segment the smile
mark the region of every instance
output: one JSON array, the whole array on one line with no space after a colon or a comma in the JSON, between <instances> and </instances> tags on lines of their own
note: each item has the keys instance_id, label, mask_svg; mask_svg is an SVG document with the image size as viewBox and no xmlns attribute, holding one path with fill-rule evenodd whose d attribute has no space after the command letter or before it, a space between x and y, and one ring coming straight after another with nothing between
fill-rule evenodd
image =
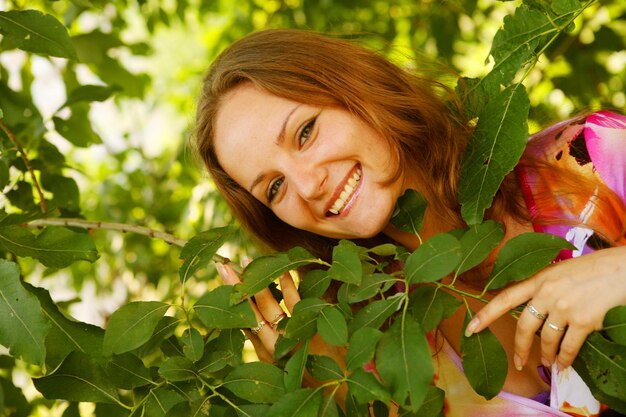
<instances>
[{"instance_id":1,"label":"smile","mask_svg":"<svg viewBox=\"0 0 626 417\"><path fill-rule=\"evenodd\" d=\"M341 192L339 196L335 201L329 210L329 213L336 215L342 212L346 205L350 200L354 194L361 179L362 173L360 167L357 167L353 174L349 177Z\"/></svg>"}]
</instances>

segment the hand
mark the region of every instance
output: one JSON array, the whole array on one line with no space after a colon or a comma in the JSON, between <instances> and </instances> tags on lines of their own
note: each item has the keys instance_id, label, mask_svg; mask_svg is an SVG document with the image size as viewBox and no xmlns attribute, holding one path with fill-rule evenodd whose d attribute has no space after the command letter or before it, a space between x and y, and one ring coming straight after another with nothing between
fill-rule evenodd
<instances>
[{"instance_id":1,"label":"hand","mask_svg":"<svg viewBox=\"0 0 626 417\"><path fill-rule=\"evenodd\" d=\"M481 331L510 310L526 302L534 308L534 314L526 307L518 320L516 331L514 363L519 371L527 362L534 336L541 327L541 342L542 362L545 366L549 366L556 361L558 368L563 369L572 364L586 338L591 332L601 329L605 313L613 307L626 304L626 268L623 261L626 257L626 246L622 246L598 251L576 258L565 260L549 266L529 279L506 288L477 313L473 320L467 326L466 335Z\"/></svg>"},{"instance_id":2,"label":"hand","mask_svg":"<svg viewBox=\"0 0 626 417\"><path fill-rule=\"evenodd\" d=\"M276 300L269 289L267 288L254 295L254 300L249 299L250 304L256 316L258 324L259 331L245 330L246 335L252 343L258 356L261 361L272 363L275 343L278 338L279 332L276 328L280 320L285 317L285 313L280 305ZM301 299L294 282L289 273L285 273L279 279L280 284L287 311L290 315L293 310L294 305ZM238 275L228 264L216 264L216 267L225 285L234 285L240 282Z\"/></svg>"}]
</instances>

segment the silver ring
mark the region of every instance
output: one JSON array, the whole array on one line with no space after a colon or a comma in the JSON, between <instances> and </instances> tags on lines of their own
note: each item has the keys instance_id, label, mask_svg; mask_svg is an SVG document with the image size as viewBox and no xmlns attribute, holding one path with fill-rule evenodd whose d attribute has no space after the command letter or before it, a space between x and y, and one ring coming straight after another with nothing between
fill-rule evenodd
<instances>
[{"instance_id":1,"label":"silver ring","mask_svg":"<svg viewBox=\"0 0 626 417\"><path fill-rule=\"evenodd\" d=\"M266 323L264 320L262 320L258 322L256 327L250 329L253 334L256 335L262 330Z\"/></svg>"},{"instance_id":2,"label":"silver ring","mask_svg":"<svg viewBox=\"0 0 626 417\"><path fill-rule=\"evenodd\" d=\"M547 316L547 315L540 313L531 303L527 304L527 310L535 317L542 321L546 320Z\"/></svg>"},{"instance_id":3,"label":"silver ring","mask_svg":"<svg viewBox=\"0 0 626 417\"><path fill-rule=\"evenodd\" d=\"M274 318L270 323L270 325L272 328L276 328L281 321L286 317L285 313L280 312L282 313L277 314Z\"/></svg>"},{"instance_id":4,"label":"silver ring","mask_svg":"<svg viewBox=\"0 0 626 417\"><path fill-rule=\"evenodd\" d=\"M547 326L554 330L558 332L561 332L565 331L567 326L564 327L560 327L550 321L546 321Z\"/></svg>"}]
</instances>

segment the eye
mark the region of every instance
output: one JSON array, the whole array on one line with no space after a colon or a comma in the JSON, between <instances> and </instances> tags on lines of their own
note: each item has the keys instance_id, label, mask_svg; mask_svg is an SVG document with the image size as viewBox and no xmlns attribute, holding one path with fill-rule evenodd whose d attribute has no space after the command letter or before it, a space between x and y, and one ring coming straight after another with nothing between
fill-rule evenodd
<instances>
[{"instance_id":1,"label":"eye","mask_svg":"<svg viewBox=\"0 0 626 417\"><path fill-rule=\"evenodd\" d=\"M314 118L305 123L305 124L302 128L299 135L299 146L302 147L309 139L312 133L314 126L315 126L316 118Z\"/></svg>"},{"instance_id":2,"label":"eye","mask_svg":"<svg viewBox=\"0 0 626 417\"><path fill-rule=\"evenodd\" d=\"M284 181L284 177L281 177L271 182L268 188L267 197L268 203L271 203L278 192L281 186Z\"/></svg>"}]
</instances>

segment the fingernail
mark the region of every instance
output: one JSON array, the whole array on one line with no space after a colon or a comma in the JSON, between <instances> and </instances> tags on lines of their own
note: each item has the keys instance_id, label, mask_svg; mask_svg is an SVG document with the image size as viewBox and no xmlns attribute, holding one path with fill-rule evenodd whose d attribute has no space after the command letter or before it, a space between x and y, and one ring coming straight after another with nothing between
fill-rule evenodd
<instances>
[{"instance_id":1,"label":"fingernail","mask_svg":"<svg viewBox=\"0 0 626 417\"><path fill-rule=\"evenodd\" d=\"M249 264L251 263L253 259L251 257L247 256L243 256L241 261L244 268Z\"/></svg>"},{"instance_id":2,"label":"fingernail","mask_svg":"<svg viewBox=\"0 0 626 417\"><path fill-rule=\"evenodd\" d=\"M465 330L464 335L466 337L470 337L475 331L480 324L480 320L478 317L474 317L468 324Z\"/></svg>"},{"instance_id":3,"label":"fingernail","mask_svg":"<svg viewBox=\"0 0 626 417\"><path fill-rule=\"evenodd\" d=\"M513 357L515 367L517 371L521 371L523 368L523 363L521 358L518 354L514 354L514 359Z\"/></svg>"},{"instance_id":4,"label":"fingernail","mask_svg":"<svg viewBox=\"0 0 626 417\"><path fill-rule=\"evenodd\" d=\"M551 368L551 363L546 358L542 358L541 361L542 365L547 368Z\"/></svg>"}]
</instances>

